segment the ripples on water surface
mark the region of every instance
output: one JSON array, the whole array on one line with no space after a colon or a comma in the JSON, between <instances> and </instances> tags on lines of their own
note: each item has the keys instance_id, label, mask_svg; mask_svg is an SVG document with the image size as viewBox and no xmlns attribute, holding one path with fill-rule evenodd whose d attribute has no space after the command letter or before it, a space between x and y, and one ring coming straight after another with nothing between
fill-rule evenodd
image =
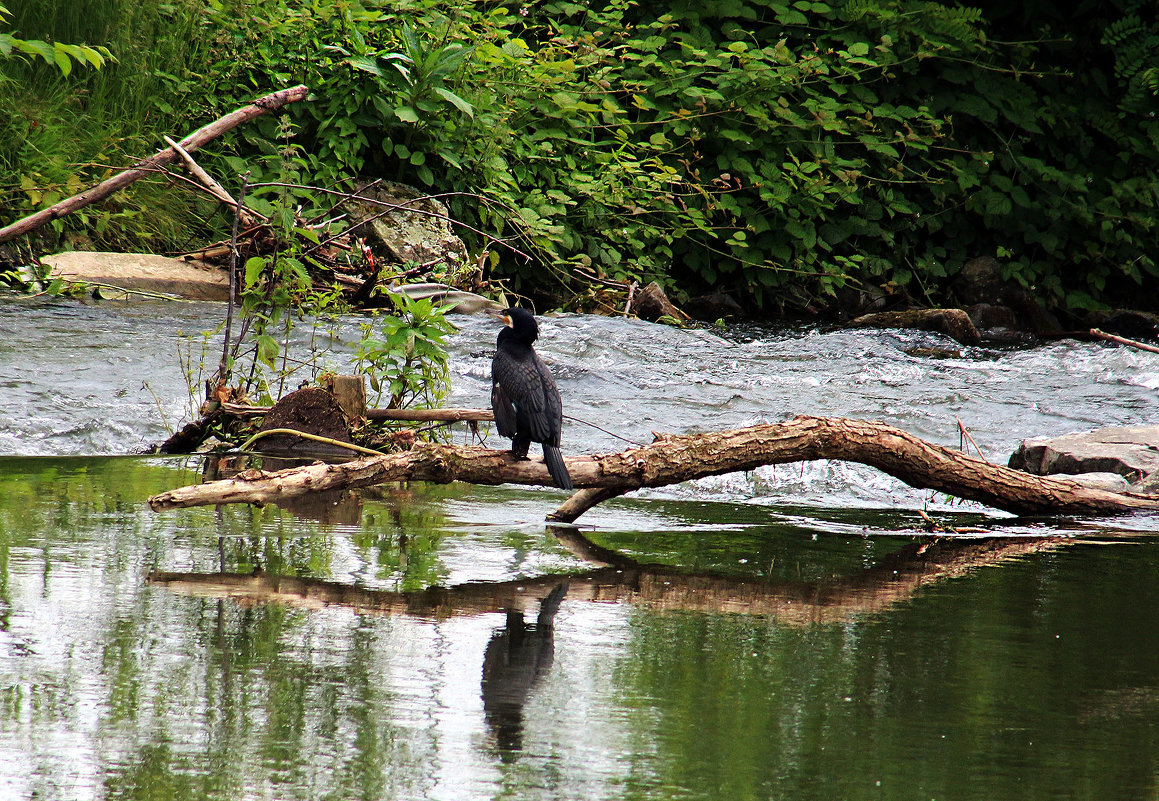
<instances>
[{"instance_id":1,"label":"ripples on water surface","mask_svg":"<svg viewBox=\"0 0 1159 801\"><path fill-rule=\"evenodd\" d=\"M1159 577L1153 519L1142 515L1111 521L1024 521L912 490L870 469L836 463L779 466L621 498L584 515L586 540L545 531L541 520L564 496L553 490L466 486L379 488L308 511L227 507L152 514L143 505L148 495L200 479L198 459L111 458L162 440L187 403L176 334L216 327L220 309L203 304L100 304L0 302L0 522L0 798L870 798L1154 798L1159 761L1153 723L1159 710L1159 615L1152 596ZM736 329L722 336L625 320L565 316L544 320L540 350L559 377L568 414L635 441L650 442L652 431L704 431L815 413L882 420L939 443L957 445L959 419L991 459L1004 460L1021 437L1156 420L1159 356L1069 341L1036 348L974 348L948 360L910 357L905 349L950 343L922 333ZM456 318L451 405L485 406L493 326L481 319ZM936 543L920 534L921 507L948 521L1009 538ZM569 422L564 450L574 453L620 450L625 443L599 429ZM535 623L541 600L565 578L569 585L551 628ZM346 320L335 333L346 353L357 326ZM507 607L526 607L524 628L503 614Z\"/></svg>"}]
</instances>

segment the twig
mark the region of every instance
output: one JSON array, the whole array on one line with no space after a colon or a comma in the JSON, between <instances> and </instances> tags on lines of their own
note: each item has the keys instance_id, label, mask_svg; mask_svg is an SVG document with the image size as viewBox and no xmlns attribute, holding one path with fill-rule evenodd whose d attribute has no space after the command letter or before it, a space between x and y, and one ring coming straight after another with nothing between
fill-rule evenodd
<instances>
[{"instance_id":1,"label":"twig","mask_svg":"<svg viewBox=\"0 0 1159 801\"><path fill-rule=\"evenodd\" d=\"M608 430L588 421L568 415L564 415L565 419L588 426L629 444L643 447L644 443L624 437Z\"/></svg>"},{"instance_id":2,"label":"twig","mask_svg":"<svg viewBox=\"0 0 1159 801\"><path fill-rule=\"evenodd\" d=\"M1114 342L1140 350L1148 352L1159 353L1159 347L1148 345L1144 343L1122 337L1104 332L1096 328L1091 328L1090 334L1098 338Z\"/></svg>"},{"instance_id":3,"label":"twig","mask_svg":"<svg viewBox=\"0 0 1159 801\"><path fill-rule=\"evenodd\" d=\"M190 154L177 142L170 137L166 135L164 139L182 158L191 174L195 177L216 197L222 202L234 208L243 225L250 226L255 225L262 221L267 221L266 218L244 207L233 198L224 187L196 162Z\"/></svg>"},{"instance_id":4,"label":"twig","mask_svg":"<svg viewBox=\"0 0 1159 801\"><path fill-rule=\"evenodd\" d=\"M638 288L638 282L634 281L631 281L628 288L627 299L624 309L623 314L626 317L630 315L632 305L636 291Z\"/></svg>"},{"instance_id":5,"label":"twig","mask_svg":"<svg viewBox=\"0 0 1159 801\"><path fill-rule=\"evenodd\" d=\"M239 450L247 450L256 440L273 435L291 435L317 442L347 449L371 456L383 456L381 452L338 440L293 429L268 429L255 434L240 445Z\"/></svg>"},{"instance_id":6,"label":"twig","mask_svg":"<svg viewBox=\"0 0 1159 801\"><path fill-rule=\"evenodd\" d=\"M960 419L955 418L960 432L960 450L965 450L963 446L966 442L973 446L978 456L989 463L990 459L986 458L977 444L966 429Z\"/></svg>"},{"instance_id":7,"label":"twig","mask_svg":"<svg viewBox=\"0 0 1159 801\"><path fill-rule=\"evenodd\" d=\"M217 377L219 381L228 381L229 361L229 353L235 298L237 287L238 255L237 244L238 232L242 206L246 193L249 174L247 171L241 178L240 200L235 207L235 213L233 221L230 246L229 289L222 358L218 368Z\"/></svg>"},{"instance_id":8,"label":"twig","mask_svg":"<svg viewBox=\"0 0 1159 801\"><path fill-rule=\"evenodd\" d=\"M530 261L531 256L508 242L506 238L496 238L484 231L444 214L413 207L412 204L423 200L436 199L441 196L435 195L412 199L402 204L395 204L358 195L352 196L348 193L321 187L281 182L265 182L252 185L253 187L274 188L307 189L317 193L333 195L343 198L356 197L360 201L386 210L371 219L375 219L395 211L402 210L442 220L471 232L487 240L501 244L516 254ZM307 252L312 252L332 241L337 236L320 242ZM369 220L353 225L338 236L344 236L354 229L371 221ZM470 195L481 200L490 200L478 195Z\"/></svg>"}]
</instances>

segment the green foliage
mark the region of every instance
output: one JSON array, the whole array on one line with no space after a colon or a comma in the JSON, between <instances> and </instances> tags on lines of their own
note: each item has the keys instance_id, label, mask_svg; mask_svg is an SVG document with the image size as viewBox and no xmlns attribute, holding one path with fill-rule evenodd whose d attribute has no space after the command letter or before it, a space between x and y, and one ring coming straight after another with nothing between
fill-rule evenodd
<instances>
[{"instance_id":1,"label":"green foliage","mask_svg":"<svg viewBox=\"0 0 1159 801\"><path fill-rule=\"evenodd\" d=\"M39 0L12 5L12 26L22 39L52 42L83 41L92 53L61 45L61 57L88 64L104 59L102 69L76 70L66 77L54 43L51 62L45 48L34 58L0 58L0 170L6 177L0 184L0 221L9 222L73 194L160 147L162 134L180 134L180 126L202 124L182 117L184 111L168 88L169 78L197 60L201 39L193 34L199 14L196 0L97 0L85 3L81 14L70 0ZM127 250L186 250L204 243L208 235L206 220L217 207L185 192L175 192L160 178L138 182L102 204L57 220L36 233L44 250L60 248Z\"/></svg>"},{"instance_id":2,"label":"green foliage","mask_svg":"<svg viewBox=\"0 0 1159 801\"><path fill-rule=\"evenodd\" d=\"M414 300L401 293L386 293L394 305L394 314L379 317L375 323L362 324L362 338L356 353L356 363L359 373L366 375L374 392L389 399L386 408L408 407L417 404L432 408L439 406L449 390L449 370L445 339L455 328L445 317L448 306L435 306L430 299Z\"/></svg>"},{"instance_id":3,"label":"green foliage","mask_svg":"<svg viewBox=\"0 0 1159 801\"><path fill-rule=\"evenodd\" d=\"M1005 252L1012 275L1072 306L1122 289L1157 271L1144 246L1154 232L1155 120L1119 117L1133 102L1129 90L1089 91L1096 78L1076 78L1048 65L1037 69L1046 44L994 45L981 10L908 0L853 0L843 3L742 0L672 4L659 16L629 1L591 5L548 1L513 12L505 6L463 8L433 1L382 6L320 0L307 9L264 3L260 36L246 20L259 10L244 1L222 8L220 21L233 42L252 41L255 57L222 73L236 86L304 81L314 89L315 101L293 110L312 169L329 179L359 173L470 191L447 199L453 214L497 238L515 237L538 257L533 263L502 256L494 270L525 292L553 283L558 293L594 277L622 281L659 280L670 288L737 290L769 309L822 305L844 286L875 285L934 301L961 264L973 256ZM1121 53L1116 73L1123 85L1149 86L1148 30L1131 14L1106 28L1107 45L1139 44Z\"/></svg>"},{"instance_id":4,"label":"green foliage","mask_svg":"<svg viewBox=\"0 0 1159 801\"><path fill-rule=\"evenodd\" d=\"M75 282L67 282L60 278L51 276L51 268L46 265L32 263L18 265L5 269L0 269L0 288L5 288L17 292L29 294L39 294L55 297L84 295L87 289L85 285Z\"/></svg>"},{"instance_id":5,"label":"green foliage","mask_svg":"<svg viewBox=\"0 0 1159 801\"><path fill-rule=\"evenodd\" d=\"M57 68L65 78L72 73L74 63L99 69L108 61L113 59L112 55L106 47L101 46L91 47L87 45L68 44L59 42L51 43L39 40L31 40L18 38L9 33L0 33L0 58L7 59L24 56L39 57L46 63ZM11 12L0 4L0 23L12 17Z\"/></svg>"},{"instance_id":6,"label":"green foliage","mask_svg":"<svg viewBox=\"0 0 1159 801\"><path fill-rule=\"evenodd\" d=\"M1159 23L1151 13L1151 20L1147 23L1139 14L1145 9L1142 1L1130 4L1128 13L1105 28L1101 42L1114 57L1114 71L1116 78L1126 86L1122 107L1132 112L1153 113L1159 105Z\"/></svg>"},{"instance_id":7,"label":"green foliage","mask_svg":"<svg viewBox=\"0 0 1159 801\"><path fill-rule=\"evenodd\" d=\"M709 289L732 289L770 310L824 307L844 287L874 286L941 303L958 268L973 256L1002 254L1010 276L1064 307L1134 298L1138 288L1159 275L1152 249L1157 199L1153 179L1159 160L1157 32L1150 4L1140 0L1064 13L1048 3L1030 4L1020 18L1006 6L972 8L919 0L680 0L659 10L627 0L585 4L554 0L516 6L421 0L313 0L214 0L202 6L155 7L156 18L195 30L168 68L144 70L164 83L151 89L149 104L183 114L190 128L273 89L305 82L313 97L291 108L296 166L310 184L332 186L357 175L389 178L450 192L450 213L479 231L471 245L481 251L495 240L517 243L531 261L494 250L491 279L505 279L515 291L580 296L590 280L659 281L679 296ZM61 196L80 176L36 155L70 133L64 114L51 116L23 147L18 129L34 102L0 117L0 159L21 182L8 190L27 207ZM282 122L262 117L203 150L203 162L221 176L250 171L255 184L273 182L280 171ZM148 216L130 201L107 213L135 216L104 224L111 238L140 238ZM325 210L326 198L266 187L254 202L285 206L287 191L306 216ZM89 149L93 161L118 161L107 143ZM121 62L99 72L118 76L129 51L106 45ZM207 224L200 209L184 209L203 226Z\"/></svg>"}]
</instances>

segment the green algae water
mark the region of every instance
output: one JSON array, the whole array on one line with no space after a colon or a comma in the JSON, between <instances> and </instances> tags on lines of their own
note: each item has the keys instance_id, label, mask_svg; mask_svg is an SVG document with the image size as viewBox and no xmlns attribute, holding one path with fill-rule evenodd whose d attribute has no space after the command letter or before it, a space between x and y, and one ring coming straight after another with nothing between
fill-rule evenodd
<instances>
[{"instance_id":1,"label":"green algae water","mask_svg":"<svg viewBox=\"0 0 1159 801\"><path fill-rule=\"evenodd\" d=\"M1149 798L1157 793L1159 701L1159 543L1152 533L989 520L992 537L940 542L918 534L913 513L878 513L860 534L818 533L799 523L800 510L718 504L621 500L580 530L468 521L491 516L504 493L519 507L551 509L561 493L503 488L387 487L302 510L229 507L154 514L144 504L149 494L200 479L199 459L0 458L0 797L48 799L438 798L833 799ZM539 614L550 589L566 588L549 621ZM847 513L813 510L812 518L839 527ZM986 521L975 513L942 514L963 526Z\"/></svg>"}]
</instances>

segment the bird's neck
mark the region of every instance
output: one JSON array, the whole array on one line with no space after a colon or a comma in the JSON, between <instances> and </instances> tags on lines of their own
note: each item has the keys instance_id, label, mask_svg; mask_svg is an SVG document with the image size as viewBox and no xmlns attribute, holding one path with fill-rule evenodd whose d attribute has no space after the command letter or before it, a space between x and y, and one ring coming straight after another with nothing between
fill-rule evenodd
<instances>
[{"instance_id":1,"label":"bird's neck","mask_svg":"<svg viewBox=\"0 0 1159 801\"><path fill-rule=\"evenodd\" d=\"M505 328L498 334L497 345L504 345L509 348L517 348L524 349L528 351L532 350L532 344L535 338L529 339L520 335L514 330L510 328Z\"/></svg>"}]
</instances>

